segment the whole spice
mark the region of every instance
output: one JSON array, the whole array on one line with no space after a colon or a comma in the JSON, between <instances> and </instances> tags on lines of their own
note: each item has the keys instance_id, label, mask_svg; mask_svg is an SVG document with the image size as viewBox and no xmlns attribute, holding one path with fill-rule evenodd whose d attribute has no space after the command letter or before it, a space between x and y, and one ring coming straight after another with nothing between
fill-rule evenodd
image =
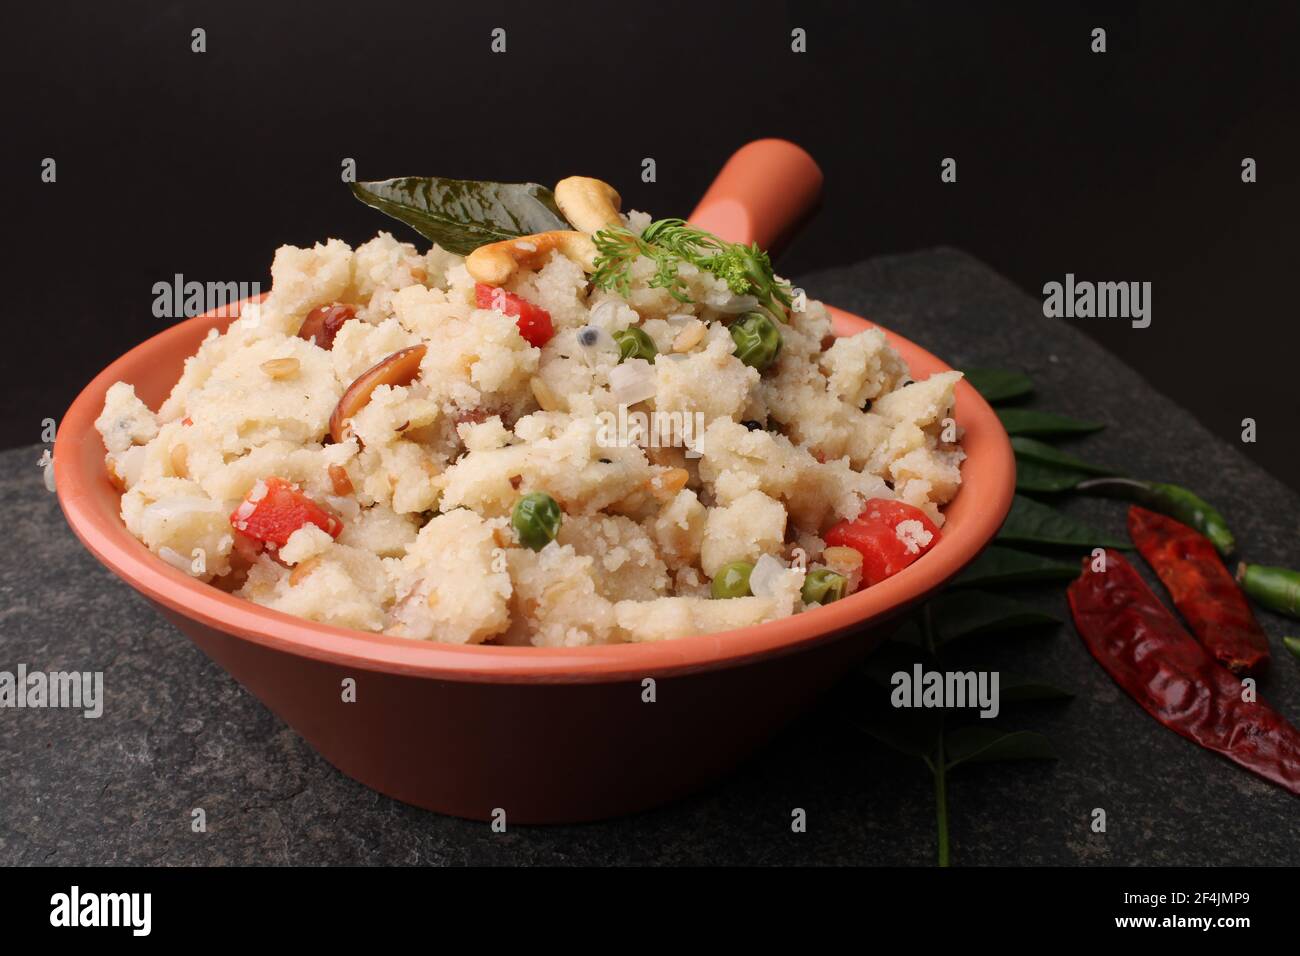
<instances>
[{"instance_id":1,"label":"whole spice","mask_svg":"<svg viewBox=\"0 0 1300 956\"><path fill-rule=\"evenodd\" d=\"M1268 637L1257 622L1246 598L1225 567L1209 540L1193 529L1170 518L1137 506L1131 506L1128 515L1129 533L1135 545L1166 587L1176 607L1194 634L1218 661L1236 674L1252 674L1267 665L1269 658Z\"/></svg>"},{"instance_id":2,"label":"whole spice","mask_svg":"<svg viewBox=\"0 0 1300 956\"><path fill-rule=\"evenodd\" d=\"M1294 617L1300 617L1300 572L1284 568L1240 563L1237 572L1237 579L1250 597L1267 608Z\"/></svg>"},{"instance_id":3,"label":"whole spice","mask_svg":"<svg viewBox=\"0 0 1300 956\"><path fill-rule=\"evenodd\" d=\"M1165 726L1300 796L1300 733L1266 703L1245 699L1242 681L1215 662L1208 651L1189 634L1165 608L1118 551L1106 551L1105 570L1092 570L1093 557L1085 558L1081 576L1069 586L1068 596L1076 627L1091 653L1124 690Z\"/></svg>"}]
</instances>

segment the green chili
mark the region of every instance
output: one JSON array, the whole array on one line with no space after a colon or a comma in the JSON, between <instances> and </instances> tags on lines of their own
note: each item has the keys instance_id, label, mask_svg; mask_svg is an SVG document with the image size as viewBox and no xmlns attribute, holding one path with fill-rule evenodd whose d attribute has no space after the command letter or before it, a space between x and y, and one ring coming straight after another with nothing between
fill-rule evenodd
<instances>
[{"instance_id":1,"label":"green chili","mask_svg":"<svg viewBox=\"0 0 1300 956\"><path fill-rule=\"evenodd\" d=\"M653 363L657 353L657 349L651 337L642 329L635 327L630 327L616 332L612 336L618 346L620 355L620 362L628 359L637 358L643 359Z\"/></svg>"},{"instance_id":2,"label":"green chili","mask_svg":"<svg viewBox=\"0 0 1300 956\"><path fill-rule=\"evenodd\" d=\"M750 312L744 314L728 328L736 346L735 354L743 363L761 372L774 362L782 347L782 336L775 322L765 314L757 312Z\"/></svg>"},{"instance_id":3,"label":"green chili","mask_svg":"<svg viewBox=\"0 0 1300 956\"><path fill-rule=\"evenodd\" d=\"M1074 487L1076 491L1132 501L1173 518L1195 529L1208 538L1222 556L1227 557L1235 551L1235 540L1225 520L1218 511L1190 490L1177 485L1114 477L1102 477L1083 481Z\"/></svg>"},{"instance_id":4,"label":"green chili","mask_svg":"<svg viewBox=\"0 0 1300 956\"><path fill-rule=\"evenodd\" d=\"M1287 615L1300 618L1300 572L1290 569L1249 564L1243 562L1238 565L1236 578L1247 595L1266 608Z\"/></svg>"}]
</instances>

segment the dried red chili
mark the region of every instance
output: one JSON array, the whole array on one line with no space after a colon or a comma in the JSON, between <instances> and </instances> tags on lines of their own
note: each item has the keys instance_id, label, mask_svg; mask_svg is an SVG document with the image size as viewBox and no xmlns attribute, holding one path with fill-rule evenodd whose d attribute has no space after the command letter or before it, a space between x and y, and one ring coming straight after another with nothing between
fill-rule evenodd
<instances>
[{"instance_id":1,"label":"dried red chili","mask_svg":"<svg viewBox=\"0 0 1300 956\"><path fill-rule=\"evenodd\" d=\"M1245 597L1209 540L1197 531L1173 519L1138 506L1131 506L1128 513L1129 534L1137 548L1165 586L1178 610L1194 634L1218 661L1236 674L1254 673L1266 666L1269 660L1268 638L1258 623Z\"/></svg>"},{"instance_id":2,"label":"dried red chili","mask_svg":"<svg viewBox=\"0 0 1300 956\"><path fill-rule=\"evenodd\" d=\"M1116 551L1105 552L1105 571L1092 571L1091 558L1085 559L1082 575L1067 590L1076 627L1091 653L1124 690L1165 726L1300 796L1300 732L1264 702L1243 700L1243 683L1213 659L1209 652L1186 631L1150 590L1130 564Z\"/></svg>"}]
</instances>

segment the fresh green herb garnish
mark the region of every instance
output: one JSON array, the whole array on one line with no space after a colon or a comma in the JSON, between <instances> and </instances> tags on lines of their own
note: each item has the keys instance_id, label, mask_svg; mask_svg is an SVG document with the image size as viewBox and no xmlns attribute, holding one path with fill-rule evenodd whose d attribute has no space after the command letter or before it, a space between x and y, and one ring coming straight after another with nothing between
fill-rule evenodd
<instances>
[{"instance_id":1,"label":"fresh green herb garnish","mask_svg":"<svg viewBox=\"0 0 1300 956\"><path fill-rule=\"evenodd\" d=\"M631 266L642 255L655 263L655 273L649 283L650 287L666 289L677 301L692 302L685 290L686 283L679 273L680 264L687 262L722 279L735 295L753 295L761 306L782 321L793 301L790 286L776 278L768 254L756 246L727 242L680 219L671 218L653 222L639 235L621 227L606 227L592 236L597 252L592 282L597 287L627 295L631 281Z\"/></svg>"}]
</instances>

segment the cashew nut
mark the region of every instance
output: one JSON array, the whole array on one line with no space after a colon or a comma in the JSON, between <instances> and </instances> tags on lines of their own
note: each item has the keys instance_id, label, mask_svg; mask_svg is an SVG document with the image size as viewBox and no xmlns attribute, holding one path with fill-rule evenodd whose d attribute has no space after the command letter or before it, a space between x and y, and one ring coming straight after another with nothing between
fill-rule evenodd
<instances>
[{"instance_id":1,"label":"cashew nut","mask_svg":"<svg viewBox=\"0 0 1300 956\"><path fill-rule=\"evenodd\" d=\"M588 236L578 231L555 230L502 241L479 247L471 252L464 263L474 281L494 286L502 286L520 269L533 271L541 267L552 252L557 250L566 257L576 262L587 272L593 272L596 253L594 245Z\"/></svg>"},{"instance_id":2,"label":"cashew nut","mask_svg":"<svg viewBox=\"0 0 1300 956\"><path fill-rule=\"evenodd\" d=\"M554 190L555 200L565 218L577 229L588 234L592 234L607 226L623 224L619 214L622 199L612 186L600 180L588 177L575 176L559 181Z\"/></svg>"},{"instance_id":3,"label":"cashew nut","mask_svg":"<svg viewBox=\"0 0 1300 956\"><path fill-rule=\"evenodd\" d=\"M395 387L409 385L419 374L421 362L427 350L426 345L420 344L394 352L362 373L342 394L329 420L330 433L336 444L346 440L348 423L369 401L374 390L382 384Z\"/></svg>"}]
</instances>

